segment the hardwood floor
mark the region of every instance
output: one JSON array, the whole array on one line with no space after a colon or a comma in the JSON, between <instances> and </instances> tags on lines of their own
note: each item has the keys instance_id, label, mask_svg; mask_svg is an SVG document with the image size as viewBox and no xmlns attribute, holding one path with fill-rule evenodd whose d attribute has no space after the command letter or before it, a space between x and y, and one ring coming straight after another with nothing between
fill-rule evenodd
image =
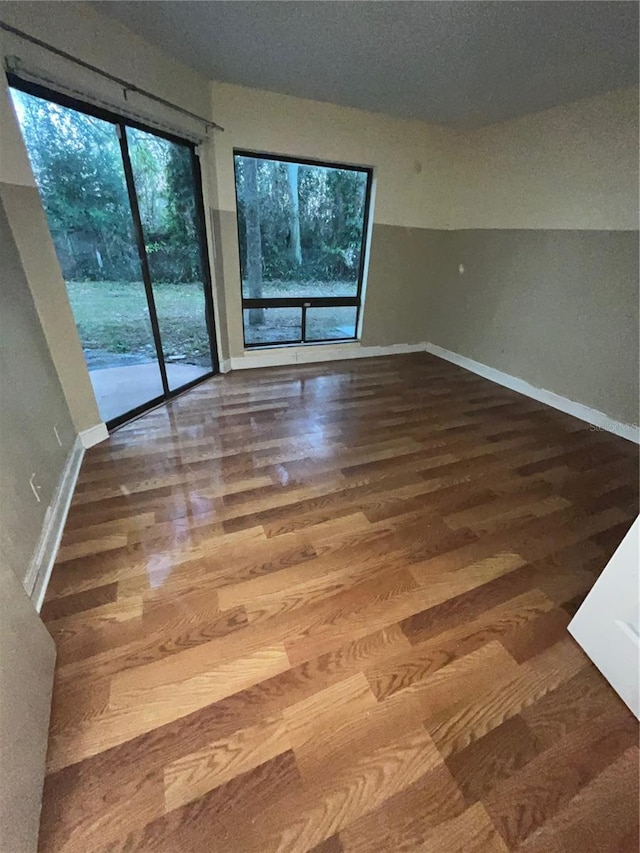
<instances>
[{"instance_id":1,"label":"hardwood floor","mask_svg":"<svg viewBox=\"0 0 640 853\"><path fill-rule=\"evenodd\" d=\"M216 378L125 427L86 455L43 613L58 650L40 850L232 853L375 851L582 853L638 850L638 738L635 719L565 631L573 613L638 513L637 447L426 354L244 372Z\"/></svg>"}]
</instances>

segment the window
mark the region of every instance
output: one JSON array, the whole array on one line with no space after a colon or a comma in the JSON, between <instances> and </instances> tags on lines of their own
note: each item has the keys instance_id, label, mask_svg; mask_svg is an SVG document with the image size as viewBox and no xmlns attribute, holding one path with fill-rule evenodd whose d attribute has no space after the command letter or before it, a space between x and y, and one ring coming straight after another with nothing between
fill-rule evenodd
<instances>
[{"instance_id":1,"label":"window","mask_svg":"<svg viewBox=\"0 0 640 853\"><path fill-rule=\"evenodd\" d=\"M234 156L241 272L244 339L245 347L356 340L361 303L364 257L371 184L371 169L271 157L236 150Z\"/></svg>"}]
</instances>

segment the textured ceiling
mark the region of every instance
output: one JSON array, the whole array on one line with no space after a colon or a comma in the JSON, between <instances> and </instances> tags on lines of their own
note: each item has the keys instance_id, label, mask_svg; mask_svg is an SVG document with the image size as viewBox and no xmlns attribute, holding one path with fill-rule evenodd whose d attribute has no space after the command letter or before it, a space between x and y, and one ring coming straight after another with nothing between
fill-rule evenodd
<instances>
[{"instance_id":1,"label":"textured ceiling","mask_svg":"<svg viewBox=\"0 0 640 853\"><path fill-rule=\"evenodd\" d=\"M553 0L546 2L511 2L507 0L457 0L453 2L393 2L364 0L296 2L226 0L222 2L133 2L113 0L91 4L175 57L213 79L412 118L467 127L480 126L638 82L638 3L632 2Z\"/></svg>"}]
</instances>

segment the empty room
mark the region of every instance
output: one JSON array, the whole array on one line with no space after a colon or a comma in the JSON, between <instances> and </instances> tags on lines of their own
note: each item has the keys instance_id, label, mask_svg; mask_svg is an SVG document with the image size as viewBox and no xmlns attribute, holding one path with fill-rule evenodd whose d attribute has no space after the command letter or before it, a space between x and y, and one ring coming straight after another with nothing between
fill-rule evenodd
<instances>
[{"instance_id":1,"label":"empty room","mask_svg":"<svg viewBox=\"0 0 640 853\"><path fill-rule=\"evenodd\" d=\"M0 2L0 297L0 853L414 853L635 853L638 849L640 673L639 536L638 3L612 0L394 0L244 0L65 2Z\"/></svg>"}]
</instances>

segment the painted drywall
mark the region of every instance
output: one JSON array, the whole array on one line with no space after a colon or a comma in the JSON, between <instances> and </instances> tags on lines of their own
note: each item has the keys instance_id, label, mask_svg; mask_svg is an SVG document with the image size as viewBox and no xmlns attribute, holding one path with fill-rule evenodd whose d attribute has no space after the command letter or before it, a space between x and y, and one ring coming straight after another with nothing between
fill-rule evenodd
<instances>
[{"instance_id":1,"label":"painted drywall","mask_svg":"<svg viewBox=\"0 0 640 853\"><path fill-rule=\"evenodd\" d=\"M69 409L77 432L89 429L100 423L101 419L91 384L79 337L38 191L35 187L0 183L0 192L11 229L20 255L27 286L30 290Z\"/></svg>"},{"instance_id":2,"label":"painted drywall","mask_svg":"<svg viewBox=\"0 0 640 853\"><path fill-rule=\"evenodd\" d=\"M0 89L0 189L9 223L20 254L26 285L30 290L55 367L77 432L93 427L101 422L78 335L51 237L8 89L5 84ZM13 15L20 4L0 3L0 16L9 23L19 27L28 26L33 22L28 3L15 21ZM4 58L20 54L21 43L0 31L0 55ZM35 62L36 54L32 53L30 59Z\"/></svg>"},{"instance_id":3,"label":"painted drywall","mask_svg":"<svg viewBox=\"0 0 640 853\"><path fill-rule=\"evenodd\" d=\"M232 161L233 147L374 166L376 193L361 343L372 346L429 340L632 423L637 400L633 335L612 382L607 379L622 334L637 321L636 273L633 262L633 235L610 243L599 262L585 248L597 244L597 235L581 243L571 242L552 270L550 230L626 231L637 227L637 89L611 93L470 133L455 133L426 125L216 82L212 86L213 110L228 130L216 140L215 153L222 238L221 278L226 294L230 355L243 356L240 289ZM479 347L473 342L479 331L473 320L493 303L500 288L509 301L495 315L490 337ZM503 246L492 242L492 229L540 229L545 237L529 248L516 239ZM460 264L459 247L475 270L473 297L457 289L465 285L448 273ZM511 303L536 301L535 323L548 331L527 328L528 316L510 310ZM584 303L561 333L556 321L575 297ZM598 306L605 294L615 293L616 309L602 314ZM592 338L588 359L582 359L585 332ZM469 300L470 312L459 311L458 299ZM466 232L474 227L483 229L472 242ZM444 238L443 232L461 232L459 241ZM535 357L535 342L545 346L545 353ZM576 293L577 272L582 275L582 289Z\"/></svg>"},{"instance_id":4,"label":"painted drywall","mask_svg":"<svg viewBox=\"0 0 640 853\"><path fill-rule=\"evenodd\" d=\"M425 322L429 311L428 296L443 277L443 265L446 245L444 239L448 232L430 229L424 229L378 224L374 224L370 250L370 256L361 340L364 346L385 346L400 343L417 343L426 341Z\"/></svg>"},{"instance_id":5,"label":"painted drywall","mask_svg":"<svg viewBox=\"0 0 640 853\"><path fill-rule=\"evenodd\" d=\"M451 231L444 234L445 255L439 287L431 289L427 310L430 342L610 415L613 419L630 424L638 422L638 232L517 229Z\"/></svg>"},{"instance_id":6,"label":"painted drywall","mask_svg":"<svg viewBox=\"0 0 640 853\"><path fill-rule=\"evenodd\" d=\"M0 89L0 182L32 187L36 187L34 178L26 152L11 100L4 84Z\"/></svg>"},{"instance_id":7,"label":"painted drywall","mask_svg":"<svg viewBox=\"0 0 640 853\"><path fill-rule=\"evenodd\" d=\"M128 80L194 112L207 114L210 108L209 85L206 79L193 70L174 60L115 21L100 14L87 4L80 2L67 2L55 4L36 2L14 2L3 0L0 4L0 18L7 23L120 77ZM73 65L7 33L0 31L0 46L5 56L17 56L27 68L42 71L70 84L127 108L175 123L184 122L189 129L200 129L197 125L158 104L154 104L133 92L129 92L125 101L121 87Z\"/></svg>"},{"instance_id":8,"label":"painted drywall","mask_svg":"<svg viewBox=\"0 0 640 853\"><path fill-rule=\"evenodd\" d=\"M452 229L445 238L443 271L430 289L426 320L428 341L596 409L623 423L638 424L638 88L578 102L463 135L457 141L458 172L452 197Z\"/></svg>"},{"instance_id":9,"label":"painted drywall","mask_svg":"<svg viewBox=\"0 0 640 853\"><path fill-rule=\"evenodd\" d=\"M452 185L450 220L452 228L535 228L546 229L633 230L638 228L638 91L635 87L580 101L461 135L457 139L455 175Z\"/></svg>"},{"instance_id":10,"label":"painted drywall","mask_svg":"<svg viewBox=\"0 0 640 853\"><path fill-rule=\"evenodd\" d=\"M9 223L0 188L0 279L2 299L0 314L0 376L2 405L0 411L0 539L4 564L10 567L21 581L25 579L31 559L36 549L47 511L75 439L76 433L27 282L21 259ZM32 475L38 494L38 502L30 486Z\"/></svg>"},{"instance_id":11,"label":"painted drywall","mask_svg":"<svg viewBox=\"0 0 640 853\"><path fill-rule=\"evenodd\" d=\"M372 166L375 171L376 190L374 223L426 228L448 228L448 214L450 147L456 135L453 131L419 122L398 119L380 114L215 82L212 86L212 112L225 128L225 133L216 137L216 155L218 166L219 207L224 210L236 210L232 152L236 148L358 165Z\"/></svg>"},{"instance_id":12,"label":"painted drywall","mask_svg":"<svg viewBox=\"0 0 640 853\"><path fill-rule=\"evenodd\" d=\"M0 849L5 853L33 853L37 851L42 792L44 779L56 646L14 573L6 562L6 554L0 552L0 754L2 758L2 772L0 776Z\"/></svg>"}]
</instances>

